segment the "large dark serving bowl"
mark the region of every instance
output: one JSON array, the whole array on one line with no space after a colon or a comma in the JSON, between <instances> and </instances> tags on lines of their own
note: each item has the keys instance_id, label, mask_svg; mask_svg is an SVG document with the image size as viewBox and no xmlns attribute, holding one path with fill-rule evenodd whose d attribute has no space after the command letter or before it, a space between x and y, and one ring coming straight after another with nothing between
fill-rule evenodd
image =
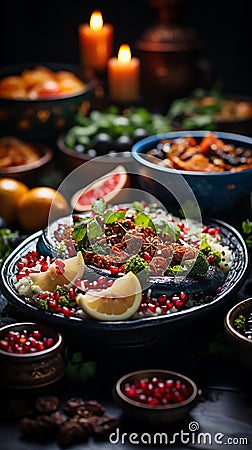
<instances>
[{"instance_id":1,"label":"large dark serving bowl","mask_svg":"<svg viewBox=\"0 0 252 450\"><path fill-rule=\"evenodd\" d=\"M3 294L7 299L17 310L18 314L37 322L50 325L66 333L72 338L76 337L79 344L82 338L84 342L88 342L93 345L97 343L102 346L106 345L115 346L140 345L150 343L176 335L180 335L184 328L188 327L192 328L195 323L202 323L203 318L209 321L209 315L225 305L239 289L247 276L249 264L246 244L240 234L232 226L217 220L211 219L211 226L221 227L221 233L224 243L230 246L232 250L233 262L220 292L209 302L173 314L114 322L103 322L90 319L84 319L76 317L67 318L55 313L50 313L39 309L29 304L17 294L13 283L13 279L16 272L16 265L21 256L35 249L39 239L43 234L42 230L29 237L14 250L4 263L1 272L1 289Z\"/></svg>"},{"instance_id":2,"label":"large dark serving bowl","mask_svg":"<svg viewBox=\"0 0 252 450\"><path fill-rule=\"evenodd\" d=\"M12 75L20 75L24 69L32 69L38 66L43 66L54 71L66 71L71 72L86 83L86 87L80 92L74 95L31 100L32 99L20 99L0 97L0 127L4 132L19 133L41 137L54 136L65 130L72 125L76 114L84 101L89 101L94 88L94 82L85 80L79 66L62 63L47 63L32 63L22 64L4 67L0 70L0 79Z\"/></svg>"},{"instance_id":3,"label":"large dark serving bowl","mask_svg":"<svg viewBox=\"0 0 252 450\"><path fill-rule=\"evenodd\" d=\"M198 172L194 171L178 170L161 166L157 164L145 155L149 150L153 148L163 139L173 139L191 136L199 143L209 131L197 131L187 130L167 133L146 138L136 143L132 149L132 156L137 161L139 169L139 182L146 190L146 185L154 195L166 205L169 201L174 203L174 197L170 193L179 191L181 184L181 176L187 182L188 186L193 192L197 200L204 215L218 216L224 213L228 213L237 207L239 208L239 202L252 192L252 168L238 171L214 172ZM244 147L252 150L252 138L245 136L231 133L221 132L214 132L217 137L221 139L227 144L232 144L236 147ZM185 202L188 194L183 192Z\"/></svg>"}]
</instances>

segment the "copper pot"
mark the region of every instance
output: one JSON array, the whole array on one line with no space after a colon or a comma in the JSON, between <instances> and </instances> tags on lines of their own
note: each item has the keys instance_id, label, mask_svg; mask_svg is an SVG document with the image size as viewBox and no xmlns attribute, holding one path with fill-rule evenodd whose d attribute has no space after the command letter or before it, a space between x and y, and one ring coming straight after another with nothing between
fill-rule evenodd
<instances>
[{"instance_id":1,"label":"copper pot","mask_svg":"<svg viewBox=\"0 0 252 450\"><path fill-rule=\"evenodd\" d=\"M208 71L208 65L203 64L200 60L200 51L202 47L201 41L196 31L184 25L182 19L182 13L184 0L151 0L151 5L159 10L159 21L143 33L135 44L135 50L141 61L142 91L145 103L150 107L166 112L170 104L174 99L188 95L198 84L201 78L205 78L206 68Z\"/></svg>"}]
</instances>

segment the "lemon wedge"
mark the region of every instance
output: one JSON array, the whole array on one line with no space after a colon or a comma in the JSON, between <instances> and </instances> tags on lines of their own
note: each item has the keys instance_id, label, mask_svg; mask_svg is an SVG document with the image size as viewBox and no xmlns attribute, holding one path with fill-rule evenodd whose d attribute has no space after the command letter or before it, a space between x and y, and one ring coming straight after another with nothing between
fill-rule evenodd
<instances>
[{"instance_id":1,"label":"lemon wedge","mask_svg":"<svg viewBox=\"0 0 252 450\"><path fill-rule=\"evenodd\" d=\"M136 275L131 271L124 276L115 280L112 286L106 289L98 291L91 291L85 294L79 294L76 299L78 305L86 314L95 319L103 321L114 321L125 320L133 316L139 308L142 298L142 290L140 282Z\"/></svg>"},{"instance_id":2,"label":"lemon wedge","mask_svg":"<svg viewBox=\"0 0 252 450\"><path fill-rule=\"evenodd\" d=\"M85 269L85 264L81 250L75 256L65 260L57 260L51 264L49 268L46 272L30 273L30 277L34 284L38 286L43 291L54 292L57 286L62 286L67 285L74 282L78 279L83 277Z\"/></svg>"}]
</instances>

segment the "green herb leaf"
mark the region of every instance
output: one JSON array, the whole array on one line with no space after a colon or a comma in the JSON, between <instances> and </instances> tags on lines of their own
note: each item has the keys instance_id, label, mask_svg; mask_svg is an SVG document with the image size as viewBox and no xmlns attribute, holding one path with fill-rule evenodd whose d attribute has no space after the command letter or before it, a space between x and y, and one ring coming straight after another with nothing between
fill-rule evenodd
<instances>
[{"instance_id":1,"label":"green herb leaf","mask_svg":"<svg viewBox=\"0 0 252 450\"><path fill-rule=\"evenodd\" d=\"M92 218L94 219L90 221L87 226L88 234L88 238L91 240L95 239L99 237L103 236L103 230L101 226L97 221L96 218Z\"/></svg>"},{"instance_id":2,"label":"green herb leaf","mask_svg":"<svg viewBox=\"0 0 252 450\"><path fill-rule=\"evenodd\" d=\"M126 211L120 210L119 211L113 212L106 218L105 223L107 224L111 224L119 220L120 219L124 219L126 214Z\"/></svg>"},{"instance_id":3,"label":"green herb leaf","mask_svg":"<svg viewBox=\"0 0 252 450\"><path fill-rule=\"evenodd\" d=\"M92 211L99 215L103 215L106 209L106 203L104 199L102 198L98 198L93 202L92 207Z\"/></svg>"},{"instance_id":4,"label":"green herb leaf","mask_svg":"<svg viewBox=\"0 0 252 450\"><path fill-rule=\"evenodd\" d=\"M80 242L84 241L87 235L87 225L90 220L89 218L85 218L78 222L74 225L74 229L72 233L72 236L74 240L76 243L77 244Z\"/></svg>"},{"instance_id":5,"label":"green herb leaf","mask_svg":"<svg viewBox=\"0 0 252 450\"><path fill-rule=\"evenodd\" d=\"M153 231L156 231L155 225L154 224L151 218L151 217L146 214L142 212L138 214L135 219L135 224L138 226L149 227L153 229Z\"/></svg>"}]
</instances>

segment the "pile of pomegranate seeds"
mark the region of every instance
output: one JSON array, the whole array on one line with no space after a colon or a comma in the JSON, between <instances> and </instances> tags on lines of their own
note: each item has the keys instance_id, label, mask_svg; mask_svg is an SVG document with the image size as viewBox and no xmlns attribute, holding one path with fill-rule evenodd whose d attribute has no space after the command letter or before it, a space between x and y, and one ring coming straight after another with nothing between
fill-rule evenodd
<instances>
[{"instance_id":1,"label":"pile of pomegranate seeds","mask_svg":"<svg viewBox=\"0 0 252 450\"><path fill-rule=\"evenodd\" d=\"M166 379L154 377L149 379L145 378L135 382L131 383L126 383L122 388L123 394L130 399L141 403L150 406L166 406L183 402L190 397L190 393L187 387L181 380L177 379Z\"/></svg>"},{"instance_id":2,"label":"pile of pomegranate seeds","mask_svg":"<svg viewBox=\"0 0 252 450\"><path fill-rule=\"evenodd\" d=\"M53 346L55 342L54 338L43 335L42 332L36 329L29 331L24 329L19 331L10 330L4 337L0 342L0 349L6 352L11 353L21 354L34 353L42 351Z\"/></svg>"}]
</instances>

